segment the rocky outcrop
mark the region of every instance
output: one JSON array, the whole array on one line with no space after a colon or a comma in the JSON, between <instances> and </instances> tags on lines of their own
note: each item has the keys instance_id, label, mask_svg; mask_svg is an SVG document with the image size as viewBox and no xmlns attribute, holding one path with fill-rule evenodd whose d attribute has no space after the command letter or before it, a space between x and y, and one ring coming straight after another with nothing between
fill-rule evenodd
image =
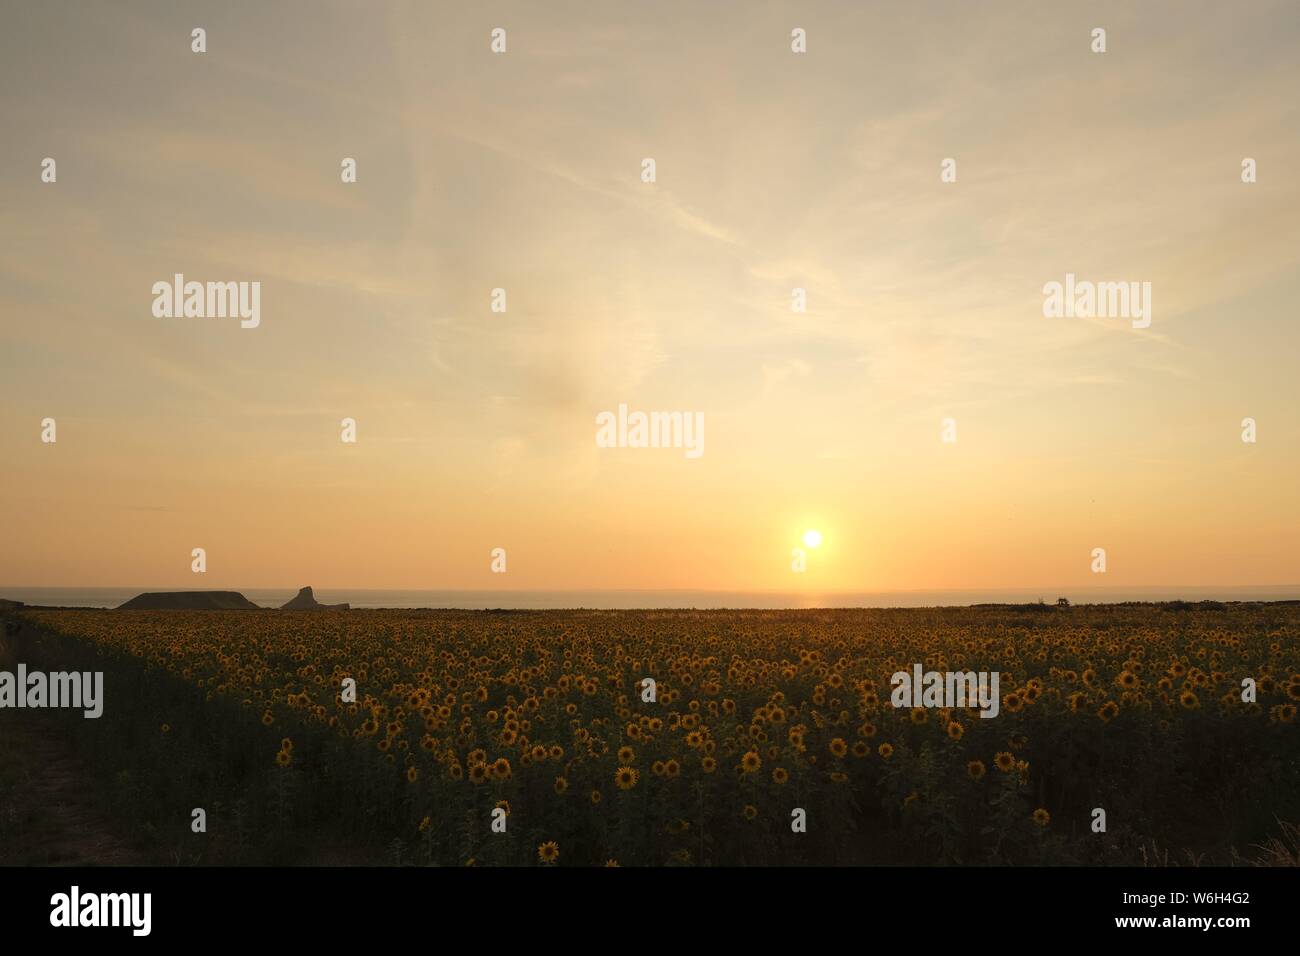
<instances>
[{"instance_id":1,"label":"rocky outcrop","mask_svg":"<svg viewBox=\"0 0 1300 956\"><path fill-rule=\"evenodd\" d=\"M316 601L311 586L301 588L295 597L283 605L281 609L292 610L350 610L350 605L346 603L331 605L324 605Z\"/></svg>"},{"instance_id":2,"label":"rocky outcrop","mask_svg":"<svg viewBox=\"0 0 1300 956\"><path fill-rule=\"evenodd\" d=\"M118 610L247 610L260 609L238 592L230 591L179 591L177 592L149 592L140 594L120 606Z\"/></svg>"}]
</instances>

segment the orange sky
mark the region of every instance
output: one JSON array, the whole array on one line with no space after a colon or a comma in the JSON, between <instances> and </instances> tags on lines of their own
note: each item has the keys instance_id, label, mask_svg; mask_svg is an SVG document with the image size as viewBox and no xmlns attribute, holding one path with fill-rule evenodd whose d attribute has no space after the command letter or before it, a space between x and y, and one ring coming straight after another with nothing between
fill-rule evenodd
<instances>
[{"instance_id":1,"label":"orange sky","mask_svg":"<svg viewBox=\"0 0 1300 956\"><path fill-rule=\"evenodd\" d=\"M1298 296L1300 17L1295 4L936 4L883 9L827 4L483 4L463 6L309 4L178 10L174 5L32 6L9 17L0 42L0 107L8 146L0 155L0 528L0 584L206 587L888 589L1300 583ZM1152 283L1154 321L1043 317L1043 287L1066 276ZM595 416L619 406L704 413L705 451L596 447ZM187 279L261 282L261 323L151 315L153 282ZM825 534L802 575L791 571L791 550L810 526ZM1107 53L1089 51L1093 26L1108 28ZM791 28L807 29L808 53L790 53ZM358 182L340 182L341 158L357 158ZM507 53L488 50L494 26L508 29ZM207 549L208 573L189 572L193 547ZM508 551L507 574L489 572L493 547ZM207 53L190 52L192 27L207 29ZM1090 572L1092 548L1107 549L1107 574ZM1257 159L1259 182L1242 184L1240 162ZM939 182L943 158L957 158L957 182ZM1258 421L1258 442L1241 442L1242 418ZM57 183L39 180L45 156L57 159ZM357 419L358 442L339 441L345 417ZM807 289L807 313L791 311L792 288ZM657 182L640 182L642 158L656 159ZM956 419L957 442L940 442L942 419ZM57 420L57 443L41 442L43 418ZM506 313L488 308L496 287L508 292Z\"/></svg>"}]
</instances>

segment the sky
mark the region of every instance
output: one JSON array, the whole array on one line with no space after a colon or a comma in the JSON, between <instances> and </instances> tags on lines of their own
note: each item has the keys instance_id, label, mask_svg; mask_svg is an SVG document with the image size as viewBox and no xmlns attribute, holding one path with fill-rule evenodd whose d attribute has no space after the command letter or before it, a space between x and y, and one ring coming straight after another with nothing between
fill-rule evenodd
<instances>
[{"instance_id":1,"label":"sky","mask_svg":"<svg viewBox=\"0 0 1300 956\"><path fill-rule=\"evenodd\" d=\"M0 67L0 584L35 586L478 588L907 589L1300 584L1300 260L1300 5L1291 2L1013 3L54 3L4 5ZM179 272L189 280L261 282L261 321L153 316L153 285ZM1043 287L1072 273L1084 280L1151 282L1151 326L1111 317L1045 317ZM597 446L595 416L620 406L703 415L705 451ZM823 536L796 573L793 552L809 528ZM343 158L357 160L357 182L341 182ZM192 548L206 550L206 573L191 572ZM507 572L491 571L492 549L506 549ZM206 53L191 52L193 28L206 29ZM1242 183L1243 158L1256 159L1257 182ZM341 441L342 419L357 421L357 442ZM506 312L490 309L493 288L506 289ZM791 51L793 29L806 31L806 54ZM807 311L792 310L792 289L806 289ZM56 159L57 181L42 182L44 158ZM1106 53L1092 52L1095 27L1106 29ZM506 30L505 53L490 49L495 27ZM956 160L956 181L941 181L943 159ZM43 419L56 420L56 442L42 441Z\"/></svg>"}]
</instances>

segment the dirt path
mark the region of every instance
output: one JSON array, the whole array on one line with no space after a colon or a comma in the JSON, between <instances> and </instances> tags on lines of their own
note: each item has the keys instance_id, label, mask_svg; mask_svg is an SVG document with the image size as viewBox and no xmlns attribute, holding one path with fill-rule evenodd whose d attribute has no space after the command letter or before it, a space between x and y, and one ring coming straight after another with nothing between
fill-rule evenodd
<instances>
[{"instance_id":1,"label":"dirt path","mask_svg":"<svg viewBox=\"0 0 1300 956\"><path fill-rule=\"evenodd\" d=\"M4 723L4 743L0 749L6 768L0 777L9 793L0 798L0 832L6 837L0 844L0 865L133 865L145 862L116 831L108 819L97 809L97 800L75 758L50 730L37 724L6 719Z\"/></svg>"},{"instance_id":2,"label":"dirt path","mask_svg":"<svg viewBox=\"0 0 1300 956\"><path fill-rule=\"evenodd\" d=\"M89 777L47 716L29 711L0 710L0 865L130 865L146 863L99 809L100 802ZM18 635L8 634L0 651L0 668L11 669L22 653L24 642Z\"/></svg>"}]
</instances>

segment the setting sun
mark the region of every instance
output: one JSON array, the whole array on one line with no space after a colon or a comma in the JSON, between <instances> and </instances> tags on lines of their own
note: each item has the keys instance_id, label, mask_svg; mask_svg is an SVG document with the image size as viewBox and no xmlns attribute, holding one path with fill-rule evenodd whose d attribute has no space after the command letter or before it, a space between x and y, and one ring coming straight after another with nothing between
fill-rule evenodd
<instances>
[{"instance_id":1,"label":"setting sun","mask_svg":"<svg viewBox=\"0 0 1300 956\"><path fill-rule=\"evenodd\" d=\"M810 529L804 532L802 540L806 547L813 548L817 548L820 544L822 540L822 535L817 529Z\"/></svg>"}]
</instances>

